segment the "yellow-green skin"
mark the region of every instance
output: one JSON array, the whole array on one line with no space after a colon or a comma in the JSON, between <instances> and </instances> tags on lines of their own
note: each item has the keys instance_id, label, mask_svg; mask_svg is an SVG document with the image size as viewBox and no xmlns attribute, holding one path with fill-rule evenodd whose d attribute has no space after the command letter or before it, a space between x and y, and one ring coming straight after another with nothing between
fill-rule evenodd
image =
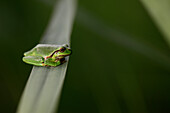
<instances>
[{"instance_id":1,"label":"yellow-green skin","mask_svg":"<svg viewBox=\"0 0 170 113\"><path fill-rule=\"evenodd\" d=\"M38 66L57 66L65 62L65 57L71 55L71 53L72 53L70 48L67 47L69 46L65 44L63 45L58 45L42 44L38 44L38 45L29 51L24 53L23 61L29 64L35 65Z\"/></svg>"}]
</instances>

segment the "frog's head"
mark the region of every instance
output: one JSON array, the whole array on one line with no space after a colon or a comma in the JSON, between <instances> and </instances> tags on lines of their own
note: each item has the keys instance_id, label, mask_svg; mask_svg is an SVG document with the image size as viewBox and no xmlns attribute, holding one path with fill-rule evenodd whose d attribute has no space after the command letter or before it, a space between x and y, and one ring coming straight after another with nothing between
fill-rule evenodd
<instances>
[{"instance_id":1,"label":"frog's head","mask_svg":"<svg viewBox=\"0 0 170 113\"><path fill-rule=\"evenodd\" d=\"M67 56L71 55L72 51L68 46L69 45L65 44L61 46L57 48L57 49L53 55L53 57L54 57L57 58L55 57L59 58L63 58Z\"/></svg>"}]
</instances>

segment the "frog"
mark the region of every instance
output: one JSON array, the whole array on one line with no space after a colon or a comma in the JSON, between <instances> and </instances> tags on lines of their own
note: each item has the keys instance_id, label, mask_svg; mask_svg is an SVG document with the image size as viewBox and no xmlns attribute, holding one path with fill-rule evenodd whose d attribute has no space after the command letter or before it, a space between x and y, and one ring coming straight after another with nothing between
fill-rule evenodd
<instances>
[{"instance_id":1,"label":"frog","mask_svg":"<svg viewBox=\"0 0 170 113\"><path fill-rule=\"evenodd\" d=\"M60 45L50 44L39 44L37 45L32 49L31 50L24 53L24 57L21 59L26 63L31 64L37 66L48 66L55 67L60 65L66 62L65 58L68 56L70 56L72 53L72 51L67 44Z\"/></svg>"}]
</instances>

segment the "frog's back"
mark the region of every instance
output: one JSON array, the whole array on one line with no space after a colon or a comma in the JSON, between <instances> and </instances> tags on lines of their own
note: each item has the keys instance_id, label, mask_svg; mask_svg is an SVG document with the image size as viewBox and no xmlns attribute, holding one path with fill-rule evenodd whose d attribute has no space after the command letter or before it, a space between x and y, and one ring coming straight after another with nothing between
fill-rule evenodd
<instances>
[{"instance_id":1,"label":"frog's back","mask_svg":"<svg viewBox=\"0 0 170 113\"><path fill-rule=\"evenodd\" d=\"M46 56L50 56L52 52L53 52L62 45L58 45L44 44L39 44L36 46L31 50L23 54L26 56L39 56L43 57Z\"/></svg>"}]
</instances>

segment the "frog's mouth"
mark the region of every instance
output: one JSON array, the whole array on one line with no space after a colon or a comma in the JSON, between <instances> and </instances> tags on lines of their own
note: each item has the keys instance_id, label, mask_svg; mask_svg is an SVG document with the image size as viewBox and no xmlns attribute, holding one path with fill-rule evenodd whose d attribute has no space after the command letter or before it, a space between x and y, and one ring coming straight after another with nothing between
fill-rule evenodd
<instances>
[{"instance_id":1,"label":"frog's mouth","mask_svg":"<svg viewBox=\"0 0 170 113\"><path fill-rule=\"evenodd\" d=\"M71 55L71 52L70 54L64 55L59 55L59 57L65 57Z\"/></svg>"}]
</instances>

